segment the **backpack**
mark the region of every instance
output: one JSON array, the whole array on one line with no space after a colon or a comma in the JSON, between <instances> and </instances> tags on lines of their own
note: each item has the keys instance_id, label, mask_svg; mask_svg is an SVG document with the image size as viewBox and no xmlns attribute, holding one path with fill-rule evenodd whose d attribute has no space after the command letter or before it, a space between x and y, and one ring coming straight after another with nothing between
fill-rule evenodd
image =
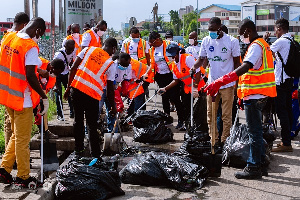
<instances>
[{"instance_id":1,"label":"backpack","mask_svg":"<svg viewBox=\"0 0 300 200\"><path fill-rule=\"evenodd\" d=\"M300 47L299 43L294 40L295 39L291 39L288 37L283 37L287 39L291 42L288 58L286 64L284 64L283 59L280 53L278 51L278 56L280 59L282 63L283 68L286 74L291 77L300 77ZM283 76L283 69L282 71L282 78Z\"/></svg>"}]
</instances>

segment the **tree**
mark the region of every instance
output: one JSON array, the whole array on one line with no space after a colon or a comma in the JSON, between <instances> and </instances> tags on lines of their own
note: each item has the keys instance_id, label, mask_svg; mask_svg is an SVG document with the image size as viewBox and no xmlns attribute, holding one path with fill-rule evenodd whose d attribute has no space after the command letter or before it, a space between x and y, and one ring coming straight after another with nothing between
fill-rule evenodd
<instances>
[{"instance_id":1,"label":"tree","mask_svg":"<svg viewBox=\"0 0 300 200\"><path fill-rule=\"evenodd\" d=\"M150 30L150 22L146 22L144 24L143 22L142 28L143 26L144 30Z\"/></svg>"},{"instance_id":2,"label":"tree","mask_svg":"<svg viewBox=\"0 0 300 200\"><path fill-rule=\"evenodd\" d=\"M150 31L148 30L142 30L144 31L140 31L141 37L148 36L149 36Z\"/></svg>"},{"instance_id":3,"label":"tree","mask_svg":"<svg viewBox=\"0 0 300 200\"><path fill-rule=\"evenodd\" d=\"M180 34L181 20L179 17L178 11L171 10L169 13L171 20L170 19L173 31L174 36L175 35L179 35Z\"/></svg>"}]
</instances>

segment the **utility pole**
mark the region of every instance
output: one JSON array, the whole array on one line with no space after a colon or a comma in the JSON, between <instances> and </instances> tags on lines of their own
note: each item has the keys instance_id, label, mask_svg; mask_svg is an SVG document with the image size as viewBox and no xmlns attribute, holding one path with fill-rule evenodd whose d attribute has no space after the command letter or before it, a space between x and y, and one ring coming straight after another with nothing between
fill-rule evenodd
<instances>
[{"instance_id":1,"label":"utility pole","mask_svg":"<svg viewBox=\"0 0 300 200\"><path fill-rule=\"evenodd\" d=\"M197 38L198 36L198 28L199 30L198 25L198 18L199 20L198 15L199 12L198 7L198 0L197 1Z\"/></svg>"},{"instance_id":2,"label":"utility pole","mask_svg":"<svg viewBox=\"0 0 300 200\"><path fill-rule=\"evenodd\" d=\"M60 33L64 32L63 25L63 13L62 0L59 0L59 31Z\"/></svg>"},{"instance_id":3,"label":"utility pole","mask_svg":"<svg viewBox=\"0 0 300 200\"><path fill-rule=\"evenodd\" d=\"M29 17L30 19L30 5L29 0L24 0L24 11Z\"/></svg>"},{"instance_id":4,"label":"utility pole","mask_svg":"<svg viewBox=\"0 0 300 200\"><path fill-rule=\"evenodd\" d=\"M55 43L55 0L51 0L51 38L50 36L51 40L50 38L51 42L51 59L54 55Z\"/></svg>"},{"instance_id":5,"label":"utility pole","mask_svg":"<svg viewBox=\"0 0 300 200\"><path fill-rule=\"evenodd\" d=\"M32 0L32 5L33 17L38 17L38 0Z\"/></svg>"}]
</instances>

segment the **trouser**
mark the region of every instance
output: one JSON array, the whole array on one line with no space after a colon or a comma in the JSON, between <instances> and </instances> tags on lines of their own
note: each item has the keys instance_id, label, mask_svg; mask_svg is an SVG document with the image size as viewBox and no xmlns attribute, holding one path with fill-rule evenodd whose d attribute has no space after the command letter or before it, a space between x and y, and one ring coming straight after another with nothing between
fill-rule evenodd
<instances>
[{"instance_id":1,"label":"trouser","mask_svg":"<svg viewBox=\"0 0 300 200\"><path fill-rule=\"evenodd\" d=\"M5 109L4 120L4 125L5 141L5 150L9 142L11 135L12 137L13 132L11 128L11 123L9 117L9 112L8 114L7 109Z\"/></svg>"},{"instance_id":2,"label":"trouser","mask_svg":"<svg viewBox=\"0 0 300 200\"><path fill-rule=\"evenodd\" d=\"M74 127L73 131L75 140L75 151L82 151L84 148L84 139L85 135L84 124L84 115L86 119L87 128L89 136L89 143L92 157L100 157L100 152L99 135L97 131L97 123L99 108L99 101L76 89L72 87L71 92L71 97L73 102L75 115L74 122Z\"/></svg>"},{"instance_id":3,"label":"trouser","mask_svg":"<svg viewBox=\"0 0 300 200\"><path fill-rule=\"evenodd\" d=\"M215 103L216 105L216 110L214 111L217 117L217 111L220 99L221 97L222 99L222 112L223 130L221 138L221 142L225 142L227 138L230 134L230 130L232 123L232 110L234 95L234 86L223 89L220 89L216 97ZM211 136L211 132L212 120L212 98L209 94L207 97L207 124L208 122L210 136ZM218 136L216 132L215 134L216 142L218 141ZM213 119L216 120L218 119Z\"/></svg>"},{"instance_id":4,"label":"trouser","mask_svg":"<svg viewBox=\"0 0 300 200\"><path fill-rule=\"evenodd\" d=\"M276 111L278 117L280 121L282 142L284 146L290 146L291 144L291 129L293 121L292 106L292 99L291 94L293 83L293 79L290 78L285 80L285 82L280 84L281 85L276 85L277 95L275 99L275 103Z\"/></svg>"},{"instance_id":5,"label":"trouser","mask_svg":"<svg viewBox=\"0 0 300 200\"><path fill-rule=\"evenodd\" d=\"M163 109L166 114L170 115L170 101L172 101L175 105L178 117L178 121L184 122L184 112L182 103L180 99L179 88L177 85L169 90L164 94L162 96ZM156 73L155 78L155 80L160 88L162 88L166 86L172 82L173 80L173 73L163 74Z\"/></svg>"},{"instance_id":6,"label":"trouser","mask_svg":"<svg viewBox=\"0 0 300 200\"><path fill-rule=\"evenodd\" d=\"M30 168L30 155L29 144L31 137L32 124L33 114L33 108L23 108L23 110L19 111L14 110L10 108L6 107L8 114L9 112L10 121L12 125L11 128L13 132L12 136L11 136L8 144L4 154L2 158L1 168L3 168L9 173L12 171L15 160L17 164L17 177L18 177L24 180L29 178Z\"/></svg>"},{"instance_id":7,"label":"trouser","mask_svg":"<svg viewBox=\"0 0 300 200\"><path fill-rule=\"evenodd\" d=\"M187 93L182 93L181 98L182 96L182 102L184 106L184 115L185 113L184 120L187 123L188 123L189 119L190 119L191 105L191 97L192 99L191 93L185 94ZM184 124L187 126L189 124Z\"/></svg>"},{"instance_id":8,"label":"trouser","mask_svg":"<svg viewBox=\"0 0 300 200\"><path fill-rule=\"evenodd\" d=\"M68 82L68 74L63 75L61 74L56 77L56 85L58 90L55 94L56 100L57 111L57 115L62 117L63 108L62 95L62 86L63 84L64 88L67 88ZM68 102L70 109L70 115L74 114L73 113L73 107L71 99L71 97L68 98ZM60 97L61 102L61 106L60 103L59 98Z\"/></svg>"},{"instance_id":9,"label":"trouser","mask_svg":"<svg viewBox=\"0 0 300 200\"><path fill-rule=\"evenodd\" d=\"M145 93L144 93L142 94L141 94L133 99L133 101L128 109L127 113L129 117L131 115L139 109L145 102ZM142 107L141 110L146 110L146 105Z\"/></svg>"},{"instance_id":10,"label":"trouser","mask_svg":"<svg viewBox=\"0 0 300 200\"><path fill-rule=\"evenodd\" d=\"M265 148L263 139L262 120L262 110L267 100L267 98L263 98L265 99L255 99L245 100L244 103L245 114L246 118L246 122L248 127L249 135L250 147L249 156L247 162L247 166L250 167L255 166L260 167L263 162L264 164L265 158Z\"/></svg>"}]
</instances>

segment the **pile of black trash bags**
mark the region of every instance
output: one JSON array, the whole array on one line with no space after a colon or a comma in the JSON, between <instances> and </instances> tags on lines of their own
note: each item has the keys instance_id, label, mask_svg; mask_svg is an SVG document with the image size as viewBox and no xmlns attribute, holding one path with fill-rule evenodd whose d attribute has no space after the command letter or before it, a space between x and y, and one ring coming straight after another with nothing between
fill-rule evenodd
<instances>
[{"instance_id":1,"label":"pile of black trash bags","mask_svg":"<svg viewBox=\"0 0 300 200\"><path fill-rule=\"evenodd\" d=\"M146 143L161 144L173 141L173 133L169 127L168 129L165 125L173 123L173 118L170 116L158 110L140 110L132 117L134 136L134 140L135 142Z\"/></svg>"},{"instance_id":2,"label":"pile of black trash bags","mask_svg":"<svg viewBox=\"0 0 300 200\"><path fill-rule=\"evenodd\" d=\"M223 150L223 158L222 160L223 164L226 164L230 166L240 168L244 168L246 165L247 160L249 156L250 143L249 138L249 133L246 124L240 124L235 127L232 128L230 136L227 139L224 145ZM268 165L270 162L270 152L273 145L273 142L276 138L274 130L268 125L264 125L263 128L263 141L265 149L266 157L265 162L264 164Z\"/></svg>"},{"instance_id":3,"label":"pile of black trash bags","mask_svg":"<svg viewBox=\"0 0 300 200\"><path fill-rule=\"evenodd\" d=\"M55 192L57 199L66 200L83 199L94 200L102 200L117 196L123 195L125 194L121 187L121 183L118 171L117 170L118 164L118 160L112 159L105 160L101 159L97 160L97 162L90 167L89 164L93 158L80 157L73 156L69 163L58 170L56 174L57 183L56 187Z\"/></svg>"}]
</instances>

